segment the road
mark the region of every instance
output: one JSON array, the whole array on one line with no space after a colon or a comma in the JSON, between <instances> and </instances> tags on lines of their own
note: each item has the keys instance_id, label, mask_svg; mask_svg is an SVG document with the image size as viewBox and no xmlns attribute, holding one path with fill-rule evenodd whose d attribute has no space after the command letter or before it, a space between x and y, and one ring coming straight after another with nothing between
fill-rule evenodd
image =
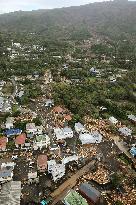
<instances>
[{"instance_id":1,"label":"road","mask_svg":"<svg viewBox=\"0 0 136 205\"><path fill-rule=\"evenodd\" d=\"M53 203L52 201L51 205L54 205L58 203L64 196L69 189L74 187L77 183L77 180L86 173L89 172L92 167L94 167L94 166L96 162L95 158L94 160L93 160L86 165L70 178L61 185L51 194L52 199L53 197Z\"/></svg>"}]
</instances>

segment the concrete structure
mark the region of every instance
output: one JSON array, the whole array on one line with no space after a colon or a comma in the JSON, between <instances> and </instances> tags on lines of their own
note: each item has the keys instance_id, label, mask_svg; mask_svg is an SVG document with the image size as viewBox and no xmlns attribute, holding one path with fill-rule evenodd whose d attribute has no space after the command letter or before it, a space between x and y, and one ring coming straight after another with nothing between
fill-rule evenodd
<instances>
[{"instance_id":1,"label":"concrete structure","mask_svg":"<svg viewBox=\"0 0 136 205\"><path fill-rule=\"evenodd\" d=\"M90 133L80 133L79 138L81 140L82 144L87 144L96 143L100 143L102 140L102 135L97 131Z\"/></svg>"}]
</instances>

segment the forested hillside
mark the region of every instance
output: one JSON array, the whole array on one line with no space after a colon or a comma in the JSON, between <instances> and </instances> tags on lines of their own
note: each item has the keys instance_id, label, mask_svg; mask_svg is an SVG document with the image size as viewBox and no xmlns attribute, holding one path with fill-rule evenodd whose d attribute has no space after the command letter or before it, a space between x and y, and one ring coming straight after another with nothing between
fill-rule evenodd
<instances>
[{"instance_id":1,"label":"forested hillside","mask_svg":"<svg viewBox=\"0 0 136 205\"><path fill-rule=\"evenodd\" d=\"M121 38L123 37L133 39L136 35L136 2L132 2L122 1L123 2L113 1L115 2L110 2L94 3L83 6L64 8L60 9L48 10L42 10L27 12L20 11L12 13L0 15L0 31L19 32L34 32L46 35L48 37L52 38L79 39L84 39L89 37L96 32L98 34L104 35L108 36L112 38Z\"/></svg>"}]
</instances>

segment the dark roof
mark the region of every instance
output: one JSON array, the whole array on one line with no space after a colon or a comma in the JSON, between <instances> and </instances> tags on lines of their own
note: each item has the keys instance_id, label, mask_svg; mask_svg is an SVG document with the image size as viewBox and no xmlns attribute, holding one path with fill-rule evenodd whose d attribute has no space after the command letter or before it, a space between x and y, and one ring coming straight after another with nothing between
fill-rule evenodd
<instances>
[{"instance_id":1,"label":"dark roof","mask_svg":"<svg viewBox=\"0 0 136 205\"><path fill-rule=\"evenodd\" d=\"M79 190L81 192L87 196L87 198L91 199L93 202L97 202L99 197L100 197L100 192L98 191L89 184L88 183L84 183L80 185Z\"/></svg>"}]
</instances>

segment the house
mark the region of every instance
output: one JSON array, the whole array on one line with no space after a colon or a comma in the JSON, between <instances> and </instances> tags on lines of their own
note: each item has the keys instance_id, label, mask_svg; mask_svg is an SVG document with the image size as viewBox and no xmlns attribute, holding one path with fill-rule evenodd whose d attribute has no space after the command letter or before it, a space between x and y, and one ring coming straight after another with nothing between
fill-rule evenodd
<instances>
[{"instance_id":1,"label":"house","mask_svg":"<svg viewBox=\"0 0 136 205\"><path fill-rule=\"evenodd\" d=\"M56 144L52 144L49 148L50 152L50 154L52 154L56 156L60 157L61 153L60 146Z\"/></svg>"},{"instance_id":2,"label":"house","mask_svg":"<svg viewBox=\"0 0 136 205\"><path fill-rule=\"evenodd\" d=\"M72 138L73 136L73 132L71 128L70 127L67 127L63 128L54 128L55 138L56 136L57 140L60 140L68 138Z\"/></svg>"},{"instance_id":3,"label":"house","mask_svg":"<svg viewBox=\"0 0 136 205\"><path fill-rule=\"evenodd\" d=\"M3 205L20 205L21 197L21 181L10 181L10 182L3 184L1 190L0 204Z\"/></svg>"},{"instance_id":4,"label":"house","mask_svg":"<svg viewBox=\"0 0 136 205\"><path fill-rule=\"evenodd\" d=\"M22 90L20 91L16 94L16 98L17 97L21 98L24 94L24 91Z\"/></svg>"},{"instance_id":5,"label":"house","mask_svg":"<svg viewBox=\"0 0 136 205\"><path fill-rule=\"evenodd\" d=\"M58 107L54 107L53 112L57 114L63 114L64 113L64 109L59 106Z\"/></svg>"},{"instance_id":6,"label":"house","mask_svg":"<svg viewBox=\"0 0 136 205\"><path fill-rule=\"evenodd\" d=\"M19 147L20 144L22 148L23 145L25 145L26 135L27 134L23 133L21 134L15 138L15 143L16 147Z\"/></svg>"},{"instance_id":7,"label":"house","mask_svg":"<svg viewBox=\"0 0 136 205\"><path fill-rule=\"evenodd\" d=\"M65 165L63 164L57 164L55 160L51 160L49 161L48 162L48 173L52 174L53 180L54 182L60 179L61 178L65 175Z\"/></svg>"},{"instance_id":8,"label":"house","mask_svg":"<svg viewBox=\"0 0 136 205\"><path fill-rule=\"evenodd\" d=\"M83 205L88 205L87 201L85 200L87 199L85 199L77 192L73 190L69 190L66 195L62 201L65 205L77 205L78 203L78 202Z\"/></svg>"},{"instance_id":9,"label":"house","mask_svg":"<svg viewBox=\"0 0 136 205\"><path fill-rule=\"evenodd\" d=\"M43 154L42 154L38 156L37 161L37 167L40 172L45 172L47 168L47 155Z\"/></svg>"},{"instance_id":10,"label":"house","mask_svg":"<svg viewBox=\"0 0 136 205\"><path fill-rule=\"evenodd\" d=\"M69 156L65 157L64 155L64 158L62 160L62 164L66 164L70 162L75 161L77 162L78 160L78 156L76 155L72 155L74 156Z\"/></svg>"},{"instance_id":11,"label":"house","mask_svg":"<svg viewBox=\"0 0 136 205\"><path fill-rule=\"evenodd\" d=\"M14 129L13 128L11 129L7 130L3 133L8 137L16 135L20 135L22 132L22 130L18 128Z\"/></svg>"},{"instance_id":12,"label":"house","mask_svg":"<svg viewBox=\"0 0 136 205\"><path fill-rule=\"evenodd\" d=\"M11 181L13 177L13 172L15 164L14 162L13 162L9 159L5 160L0 160L0 183L5 183L3 182Z\"/></svg>"},{"instance_id":13,"label":"house","mask_svg":"<svg viewBox=\"0 0 136 205\"><path fill-rule=\"evenodd\" d=\"M45 103L45 107L50 107L54 106L54 101L50 99L47 99Z\"/></svg>"},{"instance_id":14,"label":"house","mask_svg":"<svg viewBox=\"0 0 136 205\"><path fill-rule=\"evenodd\" d=\"M102 136L98 131L94 131L94 132L89 133L83 132L85 133L80 133L79 136L79 138L83 145L84 144L99 143L102 141Z\"/></svg>"},{"instance_id":15,"label":"house","mask_svg":"<svg viewBox=\"0 0 136 205\"><path fill-rule=\"evenodd\" d=\"M134 157L136 157L136 147L133 146L130 150L131 155Z\"/></svg>"},{"instance_id":16,"label":"house","mask_svg":"<svg viewBox=\"0 0 136 205\"><path fill-rule=\"evenodd\" d=\"M109 118L110 123L115 124L119 123L118 122L118 120L114 117L113 116Z\"/></svg>"},{"instance_id":17,"label":"house","mask_svg":"<svg viewBox=\"0 0 136 205\"><path fill-rule=\"evenodd\" d=\"M29 172L28 175L28 179L36 179L37 177L37 171L35 172Z\"/></svg>"},{"instance_id":18,"label":"house","mask_svg":"<svg viewBox=\"0 0 136 205\"><path fill-rule=\"evenodd\" d=\"M127 136L131 136L132 134L132 130L126 127L123 127L119 128L118 132L119 131L121 135Z\"/></svg>"},{"instance_id":19,"label":"house","mask_svg":"<svg viewBox=\"0 0 136 205\"><path fill-rule=\"evenodd\" d=\"M79 187L79 193L86 199L88 203L95 204L100 204L100 200L101 196L100 192L90 185L91 184L86 183L82 183Z\"/></svg>"},{"instance_id":20,"label":"house","mask_svg":"<svg viewBox=\"0 0 136 205\"><path fill-rule=\"evenodd\" d=\"M50 144L50 139L48 135L37 135L35 140L33 144L34 151L35 150L39 149L37 148L43 149L41 148L45 147L47 148Z\"/></svg>"},{"instance_id":21,"label":"house","mask_svg":"<svg viewBox=\"0 0 136 205\"><path fill-rule=\"evenodd\" d=\"M78 134L79 133L85 130L85 127L79 122L77 123L75 123L75 130Z\"/></svg>"},{"instance_id":22,"label":"house","mask_svg":"<svg viewBox=\"0 0 136 205\"><path fill-rule=\"evenodd\" d=\"M6 120L6 121L5 125L6 129L10 129L14 127L13 122L14 124L14 117L8 117Z\"/></svg>"},{"instance_id":23,"label":"house","mask_svg":"<svg viewBox=\"0 0 136 205\"><path fill-rule=\"evenodd\" d=\"M113 76L111 76L109 80L110 80L110 83L115 83L116 82L116 78Z\"/></svg>"},{"instance_id":24,"label":"house","mask_svg":"<svg viewBox=\"0 0 136 205\"><path fill-rule=\"evenodd\" d=\"M128 115L128 119L135 123L136 123L136 116L131 114L132 115Z\"/></svg>"},{"instance_id":25,"label":"house","mask_svg":"<svg viewBox=\"0 0 136 205\"><path fill-rule=\"evenodd\" d=\"M41 135L43 132L43 126L41 124L40 126L36 126L37 132L36 130L36 134Z\"/></svg>"},{"instance_id":26,"label":"house","mask_svg":"<svg viewBox=\"0 0 136 205\"><path fill-rule=\"evenodd\" d=\"M27 123L26 126L26 131L27 133L31 133L35 134L37 131L37 127L36 129L35 123Z\"/></svg>"},{"instance_id":27,"label":"house","mask_svg":"<svg viewBox=\"0 0 136 205\"><path fill-rule=\"evenodd\" d=\"M3 136L4 137L0 137L0 151L5 151L6 149L6 145L8 141L8 138Z\"/></svg>"},{"instance_id":28,"label":"house","mask_svg":"<svg viewBox=\"0 0 136 205\"><path fill-rule=\"evenodd\" d=\"M72 119L73 118L69 115L64 115L64 119L67 121L71 121Z\"/></svg>"}]
</instances>

